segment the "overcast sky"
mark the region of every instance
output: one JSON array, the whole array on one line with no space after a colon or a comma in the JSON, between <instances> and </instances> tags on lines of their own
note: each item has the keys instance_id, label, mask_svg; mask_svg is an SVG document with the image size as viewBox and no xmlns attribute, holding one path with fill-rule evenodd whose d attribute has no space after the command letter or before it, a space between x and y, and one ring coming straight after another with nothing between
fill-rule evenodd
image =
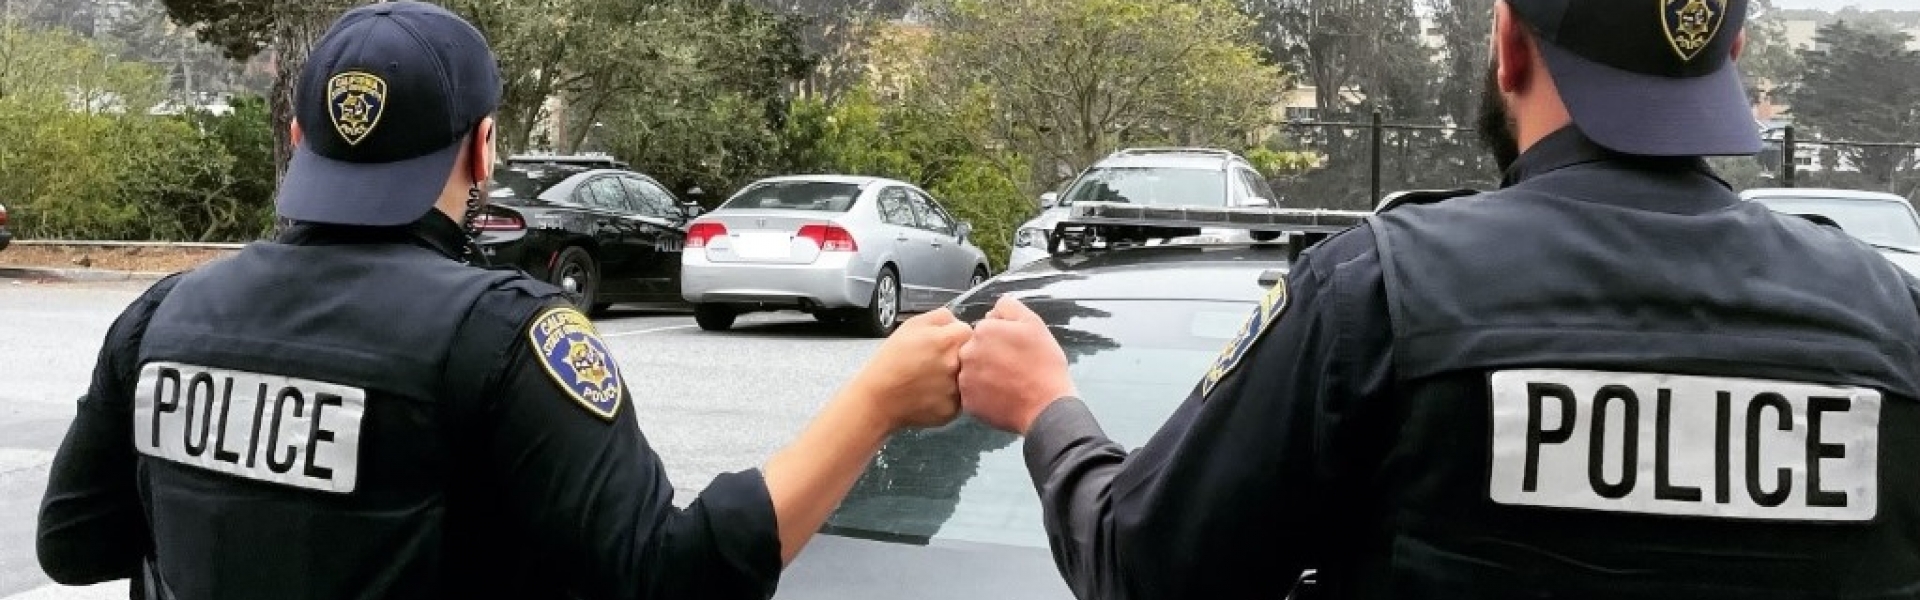
<instances>
[{"instance_id":1,"label":"overcast sky","mask_svg":"<svg viewBox=\"0 0 1920 600\"><path fill-rule=\"evenodd\" d=\"M1871 10L1880 9L1898 9L1909 10L1920 9L1920 0L1774 0L1774 6L1781 8L1813 8L1827 10L1837 10L1850 6Z\"/></svg>"}]
</instances>

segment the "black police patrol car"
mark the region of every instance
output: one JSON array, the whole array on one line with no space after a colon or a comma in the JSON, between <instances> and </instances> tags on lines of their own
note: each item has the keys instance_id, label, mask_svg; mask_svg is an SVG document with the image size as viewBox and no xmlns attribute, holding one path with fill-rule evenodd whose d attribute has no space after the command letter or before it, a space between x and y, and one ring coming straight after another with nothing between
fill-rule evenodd
<instances>
[{"instance_id":1,"label":"black police patrol car","mask_svg":"<svg viewBox=\"0 0 1920 600\"><path fill-rule=\"evenodd\" d=\"M681 201L654 178L626 169L626 163L599 156L513 156L496 173L489 206L475 221L483 254L494 268L517 268L572 293L578 308L587 313L621 302L680 305L680 268L687 223L701 212L697 203Z\"/></svg>"},{"instance_id":2,"label":"black police patrol car","mask_svg":"<svg viewBox=\"0 0 1920 600\"><path fill-rule=\"evenodd\" d=\"M1303 246L1362 219L1365 214L1277 209L1179 208L1082 203L1055 228L1053 255L996 277L950 302L960 319L976 322L1003 296L1018 297L1045 320L1067 353L1076 385L1109 434L1132 449L1144 444L1201 379L1221 351L1248 325L1248 319ZM784 574L777 599L910 598L1072 599L1050 556L1040 505L1016 437L964 417L946 428L898 433L878 454L818 537ZM1194 234L1199 228L1245 228L1273 241L1206 244L1158 243Z\"/></svg>"}]
</instances>

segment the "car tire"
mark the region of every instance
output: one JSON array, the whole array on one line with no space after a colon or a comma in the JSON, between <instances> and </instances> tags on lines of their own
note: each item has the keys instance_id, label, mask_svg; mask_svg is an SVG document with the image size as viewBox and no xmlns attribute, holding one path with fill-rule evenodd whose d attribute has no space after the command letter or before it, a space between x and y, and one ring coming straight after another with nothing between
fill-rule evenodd
<instances>
[{"instance_id":1,"label":"car tire","mask_svg":"<svg viewBox=\"0 0 1920 600\"><path fill-rule=\"evenodd\" d=\"M696 323L702 330L711 331L726 331L730 329L738 316L738 312L732 308L727 306L714 304L699 304L694 307L694 315Z\"/></svg>"},{"instance_id":2,"label":"car tire","mask_svg":"<svg viewBox=\"0 0 1920 600\"><path fill-rule=\"evenodd\" d=\"M854 319L855 315L836 310L823 310L812 314L817 321L823 324L835 326L846 325Z\"/></svg>"},{"instance_id":3,"label":"car tire","mask_svg":"<svg viewBox=\"0 0 1920 600\"><path fill-rule=\"evenodd\" d=\"M576 309L588 314L595 314L597 306L604 306L596 302L599 280L597 264L590 253L580 246L569 246L562 251L557 258L550 277L550 283L569 293Z\"/></svg>"},{"instance_id":4,"label":"car tire","mask_svg":"<svg viewBox=\"0 0 1920 600\"><path fill-rule=\"evenodd\" d=\"M869 337L884 338L893 332L899 319L901 287L898 271L891 265L883 266L875 280L875 284L867 308L861 312L857 323L861 333Z\"/></svg>"},{"instance_id":5,"label":"car tire","mask_svg":"<svg viewBox=\"0 0 1920 600\"><path fill-rule=\"evenodd\" d=\"M966 289L969 291L978 287L987 280L990 276L985 267L976 267L969 281Z\"/></svg>"}]
</instances>

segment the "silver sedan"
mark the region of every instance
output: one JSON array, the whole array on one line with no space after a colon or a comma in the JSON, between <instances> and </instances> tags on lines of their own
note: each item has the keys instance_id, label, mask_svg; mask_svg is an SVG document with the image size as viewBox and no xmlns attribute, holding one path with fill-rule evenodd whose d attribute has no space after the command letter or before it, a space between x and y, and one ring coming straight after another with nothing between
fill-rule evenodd
<instances>
[{"instance_id":1,"label":"silver sedan","mask_svg":"<svg viewBox=\"0 0 1920 600\"><path fill-rule=\"evenodd\" d=\"M812 314L824 322L850 325L870 336L888 336L903 313L932 310L989 278L988 262L983 251L969 240L972 225L954 218L932 196L915 185L884 178L826 175L773 177L747 185L718 208L689 224L682 260L681 288L684 299L695 305L697 323L705 330L727 330L739 314L756 311L796 310Z\"/></svg>"}]
</instances>

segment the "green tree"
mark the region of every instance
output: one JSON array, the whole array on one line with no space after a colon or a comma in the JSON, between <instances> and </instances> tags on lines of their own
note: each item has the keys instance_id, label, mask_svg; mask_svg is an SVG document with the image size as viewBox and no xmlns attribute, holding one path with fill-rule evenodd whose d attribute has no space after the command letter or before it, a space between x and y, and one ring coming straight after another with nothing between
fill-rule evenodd
<instances>
[{"instance_id":1,"label":"green tree","mask_svg":"<svg viewBox=\"0 0 1920 600\"><path fill-rule=\"evenodd\" d=\"M1805 66L1803 76L1789 91L1795 120L1809 132L1822 139L1861 142L1890 142L1909 141L1914 131L1920 130L1920 53L1907 49L1911 39L1907 34L1874 32L1840 21L1818 29L1818 48L1801 53ZM1864 184L1897 192L1896 176L1913 169L1915 153L1910 149L1881 147L1843 146L1833 148L1837 154L1859 170Z\"/></svg>"},{"instance_id":2,"label":"green tree","mask_svg":"<svg viewBox=\"0 0 1920 600\"><path fill-rule=\"evenodd\" d=\"M1757 102L1762 94L1770 95L1789 85L1798 78L1803 67L1800 57L1788 43L1784 18L1781 12L1773 8L1771 0L1759 0L1752 6L1747 28L1747 38L1739 64L1752 100Z\"/></svg>"},{"instance_id":3,"label":"green tree","mask_svg":"<svg viewBox=\"0 0 1920 600\"><path fill-rule=\"evenodd\" d=\"M345 10L357 4L356 0L161 0L171 20L194 30L199 39L221 48L227 57L237 61L244 61L271 50L276 67L270 102L275 143L274 161L277 181L291 157L289 126L293 118L291 105L293 88L313 45L329 25Z\"/></svg>"},{"instance_id":4,"label":"green tree","mask_svg":"<svg viewBox=\"0 0 1920 600\"><path fill-rule=\"evenodd\" d=\"M1251 36L1253 23L1226 0L945 0L932 6L936 28L925 68L925 98L951 113L958 103L984 97L993 132L1019 153L1041 162L1044 187L1125 144L1168 143L1240 146L1272 116L1272 99L1281 88L1279 70L1263 62Z\"/></svg>"}]
</instances>

